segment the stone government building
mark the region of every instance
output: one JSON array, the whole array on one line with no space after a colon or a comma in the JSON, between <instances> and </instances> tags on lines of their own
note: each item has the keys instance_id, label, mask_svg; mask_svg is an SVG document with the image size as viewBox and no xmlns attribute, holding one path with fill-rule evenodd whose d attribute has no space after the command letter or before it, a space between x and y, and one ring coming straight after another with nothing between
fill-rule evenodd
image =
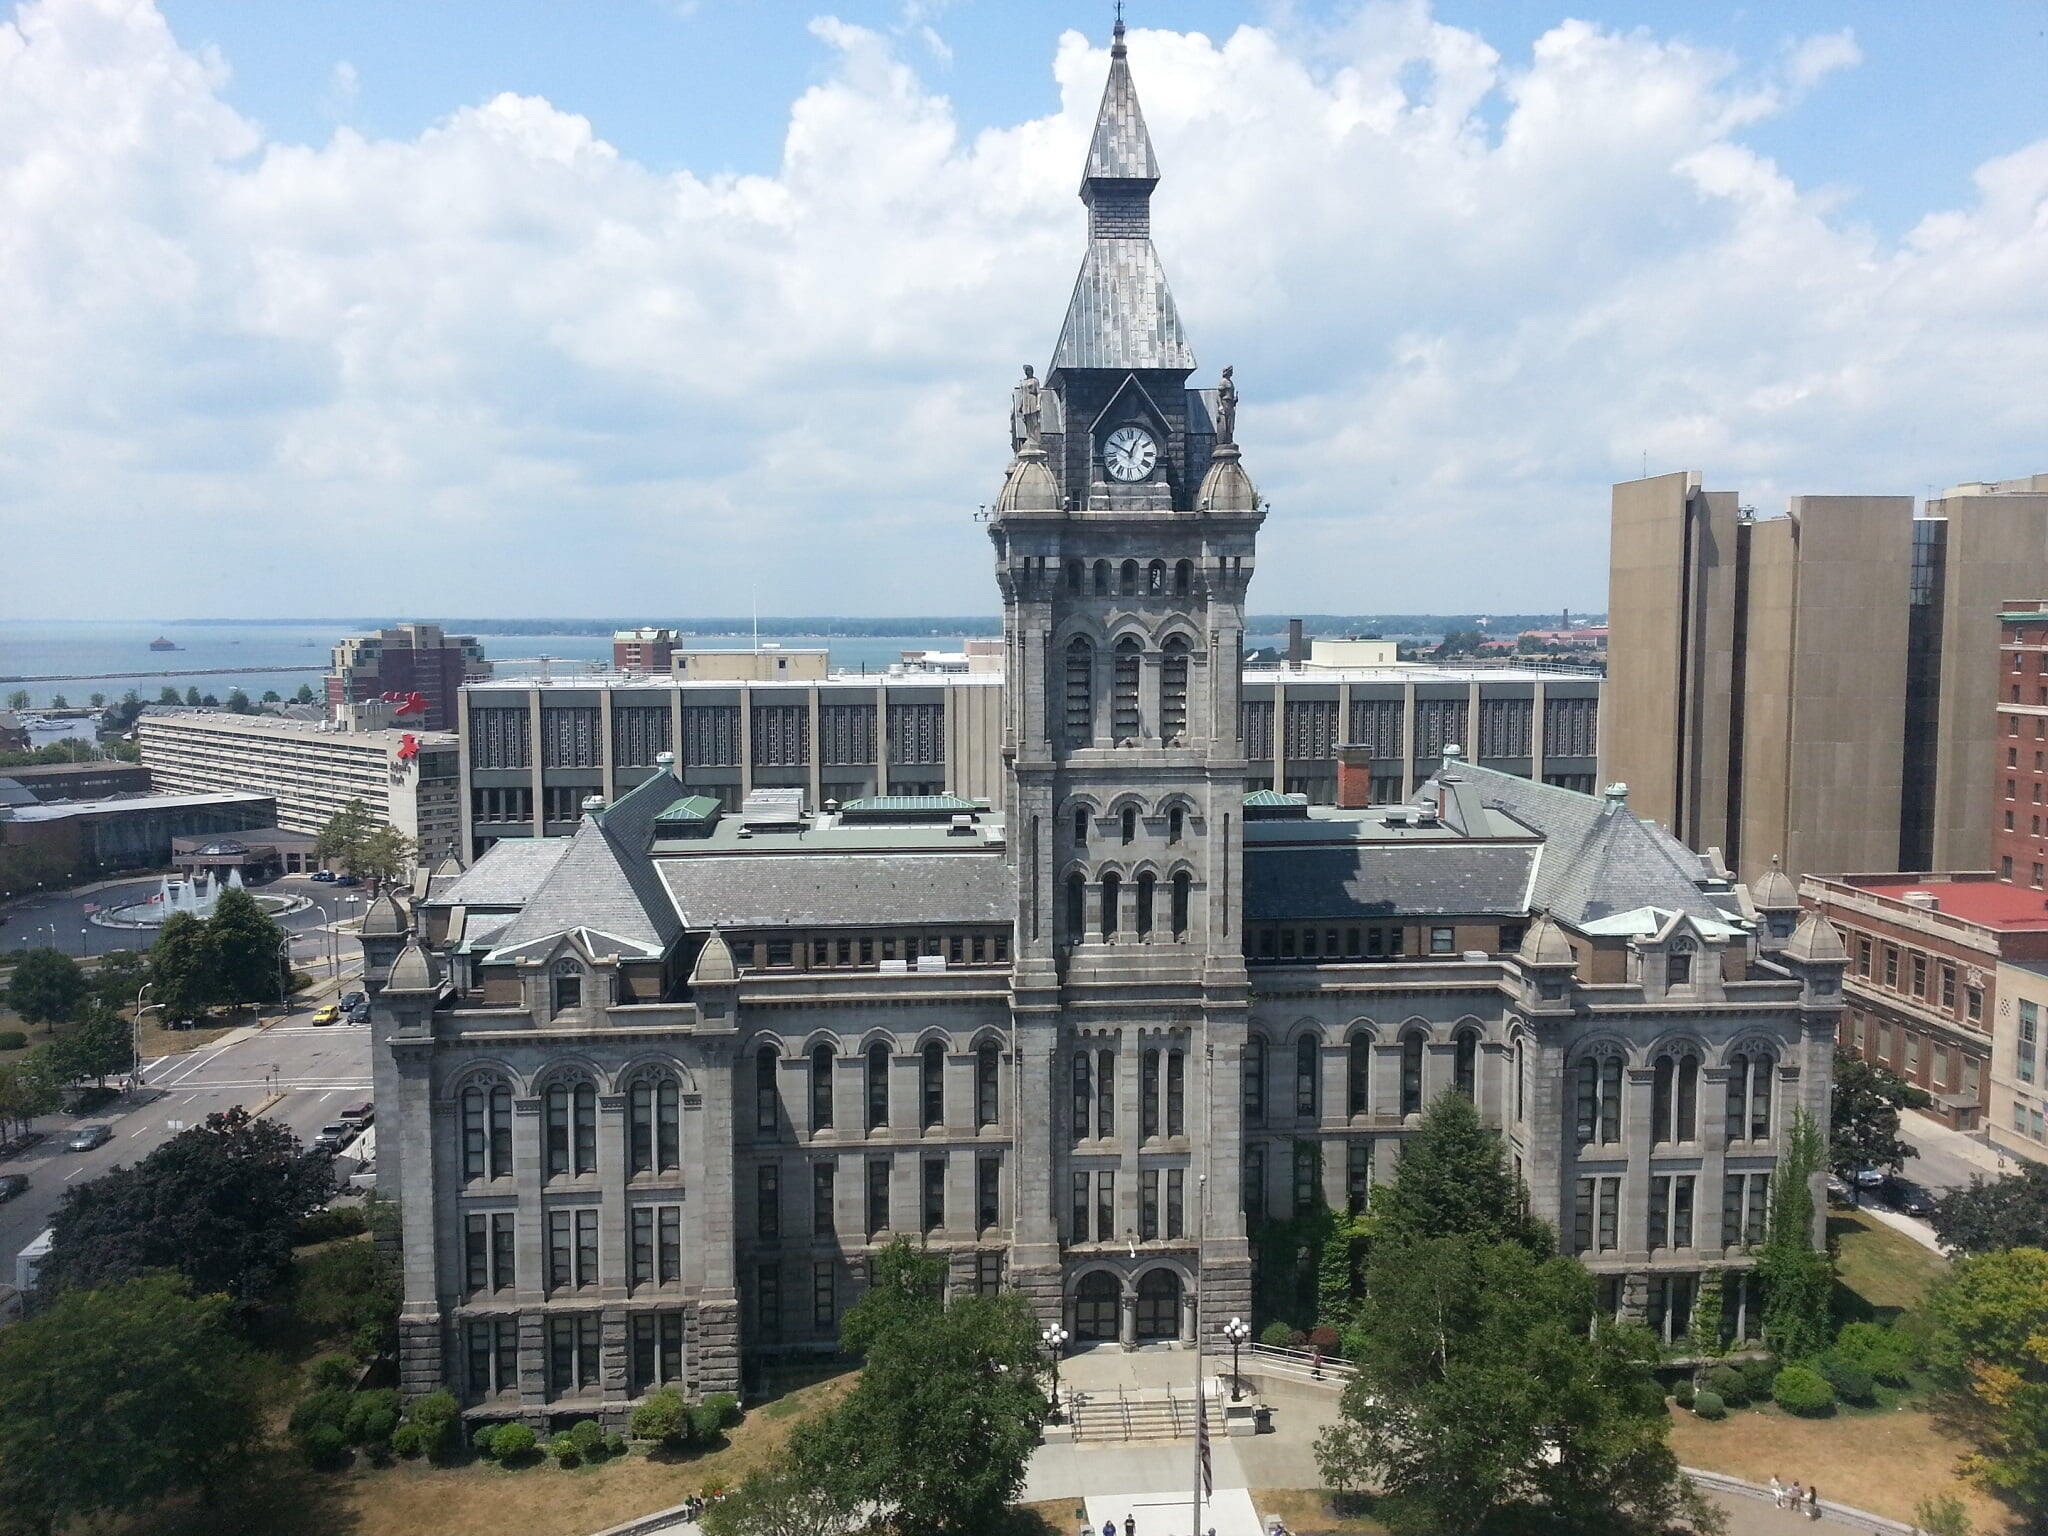
<instances>
[{"instance_id":1,"label":"stone government building","mask_svg":"<svg viewBox=\"0 0 2048 1536\"><path fill-rule=\"evenodd\" d=\"M1681 1333L1703 1269L1746 1270L1792 1108L1824 1112L1845 956L1839 937L1777 881L1760 898L1629 810L1620 787L1598 798L1473 764L1451 743L1405 803L1342 810L1247 784L1240 663L1245 601L1264 512L1235 440L1236 387L1191 388L1195 361L1149 234L1155 164L1119 31L1082 183L1089 243L1049 371L1014 396L1011 462L989 524L1006 616L999 783L993 806L946 795L872 793L819 810L803 786L751 791L735 810L668 759L610 803L593 795L569 836L503 839L466 869L452 856L365 920L383 1187L402 1202L402 1385L454 1388L473 1417L621 1416L649 1389L734 1390L749 1357L831 1346L875 1247L906 1233L945 1253L955 1288L1016 1286L1081 1344L1183 1341L1251 1305L1250 1226L1318 1201L1362 1207L1432 1096L1465 1090L1503 1133L1536 1209L1599 1277L1608 1306ZM1728 1325L1747 1329L1748 1286L1725 1286Z\"/></svg>"}]
</instances>

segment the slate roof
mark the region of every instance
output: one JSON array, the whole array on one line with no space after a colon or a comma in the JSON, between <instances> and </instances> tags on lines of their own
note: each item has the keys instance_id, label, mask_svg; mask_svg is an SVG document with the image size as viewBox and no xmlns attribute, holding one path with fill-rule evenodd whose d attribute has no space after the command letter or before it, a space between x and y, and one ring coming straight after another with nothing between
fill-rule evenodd
<instances>
[{"instance_id":1,"label":"slate roof","mask_svg":"<svg viewBox=\"0 0 2048 1536\"><path fill-rule=\"evenodd\" d=\"M660 859L655 866L687 927L736 929L792 925L840 926L929 925L952 923L1006 923L1015 920L1015 891L1007 863L998 851L965 851L945 853L813 854L759 852Z\"/></svg>"},{"instance_id":2,"label":"slate roof","mask_svg":"<svg viewBox=\"0 0 2048 1536\"><path fill-rule=\"evenodd\" d=\"M1122 21L1116 23L1110 69L1084 168L1084 181L1100 179L1157 181L1160 172L1129 70Z\"/></svg>"},{"instance_id":3,"label":"slate roof","mask_svg":"<svg viewBox=\"0 0 2048 1536\"><path fill-rule=\"evenodd\" d=\"M434 904L461 904L472 908L515 907L527 902L568 849L570 838L507 838L496 843L467 870L444 888L437 886L433 892Z\"/></svg>"},{"instance_id":4,"label":"slate roof","mask_svg":"<svg viewBox=\"0 0 2048 1536\"><path fill-rule=\"evenodd\" d=\"M1563 923L1582 928L1592 921L1649 907L1722 921L1741 917L1733 890L1705 891L1701 885L1714 879L1704 860L1662 829L1633 815L1623 801L1591 796L1505 774L1467 761L1456 764L1456 800L1477 798L1527 824L1546 839L1531 891L1531 909L1548 910Z\"/></svg>"},{"instance_id":5,"label":"slate roof","mask_svg":"<svg viewBox=\"0 0 2048 1536\"><path fill-rule=\"evenodd\" d=\"M681 923L645 852L644 841L628 845L623 834L637 824L633 817L615 831L607 813L587 815L563 854L501 937L490 958L497 960L579 929L622 942L648 956L660 956L681 932ZM650 798L640 809L656 803Z\"/></svg>"},{"instance_id":6,"label":"slate roof","mask_svg":"<svg viewBox=\"0 0 2048 1536\"><path fill-rule=\"evenodd\" d=\"M1091 238L1076 281L1051 364L1052 369L1134 369L1193 370L1196 361L1152 240Z\"/></svg>"},{"instance_id":7,"label":"slate roof","mask_svg":"<svg viewBox=\"0 0 2048 1536\"><path fill-rule=\"evenodd\" d=\"M1245 882L1246 921L1340 918L1357 919L1394 916L1521 915L1541 848L1535 843L1506 844L1445 842L1425 844L1366 843L1246 847Z\"/></svg>"}]
</instances>

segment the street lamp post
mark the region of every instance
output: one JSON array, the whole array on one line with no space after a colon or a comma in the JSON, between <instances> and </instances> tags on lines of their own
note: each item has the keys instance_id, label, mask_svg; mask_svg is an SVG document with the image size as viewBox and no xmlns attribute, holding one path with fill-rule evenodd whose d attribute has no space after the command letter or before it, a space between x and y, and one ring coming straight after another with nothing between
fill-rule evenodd
<instances>
[{"instance_id":1,"label":"street lamp post","mask_svg":"<svg viewBox=\"0 0 2048 1536\"><path fill-rule=\"evenodd\" d=\"M288 932L280 941L279 950L279 971L280 1009L282 1013L289 1013L289 986L291 974L291 936Z\"/></svg>"},{"instance_id":2,"label":"street lamp post","mask_svg":"<svg viewBox=\"0 0 2048 1536\"><path fill-rule=\"evenodd\" d=\"M145 1076L141 1046L141 1031L143 1014L147 1011L157 1011L162 1005L150 1005L146 1010L142 999L152 984L145 981L138 990L135 1006L132 1037L133 1068L132 1075L134 1084L138 1089L143 1085Z\"/></svg>"},{"instance_id":3,"label":"street lamp post","mask_svg":"<svg viewBox=\"0 0 2048 1536\"><path fill-rule=\"evenodd\" d=\"M1232 1348L1232 1374L1231 1403L1241 1401L1241 1378L1239 1374L1239 1353L1242 1346L1250 1337L1252 1329L1240 1318L1234 1315L1223 1327L1222 1332Z\"/></svg>"},{"instance_id":4,"label":"street lamp post","mask_svg":"<svg viewBox=\"0 0 2048 1536\"><path fill-rule=\"evenodd\" d=\"M1069 1333L1058 1324L1051 1324L1041 1332L1041 1338L1049 1350L1053 1371L1051 1406L1052 1417L1056 1423L1060 1417L1059 1386L1059 1369L1064 1345L1069 1339Z\"/></svg>"}]
</instances>

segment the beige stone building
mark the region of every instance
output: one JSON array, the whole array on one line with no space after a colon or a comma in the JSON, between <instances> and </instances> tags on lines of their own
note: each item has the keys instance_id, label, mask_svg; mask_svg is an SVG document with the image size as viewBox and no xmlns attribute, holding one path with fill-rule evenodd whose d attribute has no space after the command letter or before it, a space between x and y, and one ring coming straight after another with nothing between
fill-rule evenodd
<instances>
[{"instance_id":1,"label":"beige stone building","mask_svg":"<svg viewBox=\"0 0 2048 1536\"><path fill-rule=\"evenodd\" d=\"M1911 496L1807 496L1794 498L1785 517L1759 520L1735 492L1707 491L1696 471L1616 484L1612 504L1608 771L1631 786L1632 803L1698 849L1718 848L1742 877L1756 878L1776 860L1790 872L1987 867L1991 827L1982 787L1992 775L1998 615L2003 597L2033 588L2048 540L2048 477L1957 488L1916 514Z\"/></svg>"},{"instance_id":2,"label":"beige stone building","mask_svg":"<svg viewBox=\"0 0 2048 1536\"><path fill-rule=\"evenodd\" d=\"M2048 960L2002 962L1998 969L1998 1007L1994 1020L1990 1081L1990 1101L1985 1124L1992 1145L2020 1157L2048 1163L2048 1048L2043 1045L2044 1027L2048 1027Z\"/></svg>"}]
</instances>

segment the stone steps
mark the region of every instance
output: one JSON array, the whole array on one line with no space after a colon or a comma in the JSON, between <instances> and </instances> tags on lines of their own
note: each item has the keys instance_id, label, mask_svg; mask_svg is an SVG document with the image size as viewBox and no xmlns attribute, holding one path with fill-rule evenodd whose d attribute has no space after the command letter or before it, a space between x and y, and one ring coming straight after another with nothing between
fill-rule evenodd
<instances>
[{"instance_id":1,"label":"stone steps","mask_svg":"<svg viewBox=\"0 0 2048 1536\"><path fill-rule=\"evenodd\" d=\"M1074 1442L1150 1441L1192 1438L1195 1432L1196 1411L1192 1394L1184 1392L1147 1391L1132 1393L1073 1393L1066 1415ZM1220 1404L1212 1395L1209 1412L1212 1433L1222 1433L1223 1416Z\"/></svg>"}]
</instances>

